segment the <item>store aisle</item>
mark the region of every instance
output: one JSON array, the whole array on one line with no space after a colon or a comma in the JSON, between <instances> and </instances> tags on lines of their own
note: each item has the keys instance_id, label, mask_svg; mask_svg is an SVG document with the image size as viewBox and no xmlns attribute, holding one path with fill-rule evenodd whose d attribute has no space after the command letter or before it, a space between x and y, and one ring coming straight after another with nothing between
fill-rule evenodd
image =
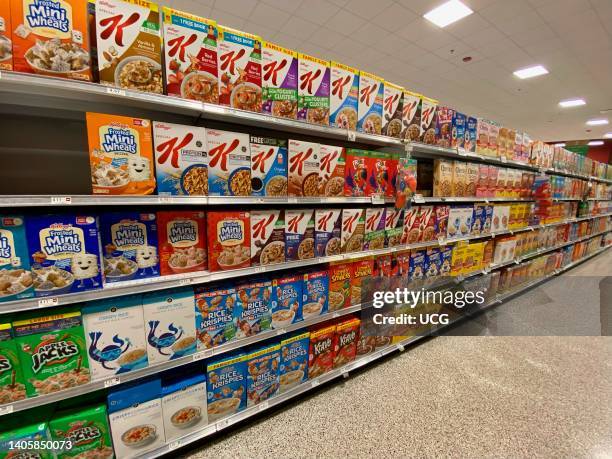
<instances>
[{"instance_id":1,"label":"store aisle","mask_svg":"<svg viewBox=\"0 0 612 459\"><path fill-rule=\"evenodd\" d=\"M227 458L278 457L418 457L439 455L465 457L507 456L518 457L606 457L612 454L612 339L608 337L566 336L500 337L444 336L428 340L400 355L396 354L383 362L352 376L345 382L332 384L298 403L292 404L268 417L222 436L186 455L193 458L216 457ZM612 266L612 252L608 251L570 274L601 275ZM522 305L523 313L529 314L529 296L542 294L539 290L530 291ZM569 280L569 273L552 282ZM514 305L516 314L520 313L521 305ZM500 308L514 306L510 303Z\"/></svg>"}]
</instances>

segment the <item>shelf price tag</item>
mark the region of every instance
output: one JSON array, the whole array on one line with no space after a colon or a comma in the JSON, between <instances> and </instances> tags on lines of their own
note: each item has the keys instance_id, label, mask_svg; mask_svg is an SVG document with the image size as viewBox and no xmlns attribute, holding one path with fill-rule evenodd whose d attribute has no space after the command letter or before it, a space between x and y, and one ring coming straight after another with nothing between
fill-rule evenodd
<instances>
[{"instance_id":1,"label":"shelf price tag","mask_svg":"<svg viewBox=\"0 0 612 459\"><path fill-rule=\"evenodd\" d=\"M356 133L355 131L347 130L347 135L348 141L354 142L355 140L356 142Z\"/></svg>"},{"instance_id":2,"label":"shelf price tag","mask_svg":"<svg viewBox=\"0 0 612 459\"><path fill-rule=\"evenodd\" d=\"M13 413L14 409L13 405L7 405L5 406L0 406L0 416L7 415Z\"/></svg>"},{"instance_id":3,"label":"shelf price tag","mask_svg":"<svg viewBox=\"0 0 612 459\"><path fill-rule=\"evenodd\" d=\"M385 204L384 197L376 195L371 196L371 200L372 204Z\"/></svg>"},{"instance_id":4,"label":"shelf price tag","mask_svg":"<svg viewBox=\"0 0 612 459\"><path fill-rule=\"evenodd\" d=\"M104 387L106 388L114 386L120 384L121 382L119 377L113 377L115 378L111 378L104 381Z\"/></svg>"},{"instance_id":5,"label":"shelf price tag","mask_svg":"<svg viewBox=\"0 0 612 459\"><path fill-rule=\"evenodd\" d=\"M298 199L295 197L289 197L288 199L288 203L292 204L296 204L298 203Z\"/></svg>"},{"instance_id":6,"label":"shelf price tag","mask_svg":"<svg viewBox=\"0 0 612 459\"><path fill-rule=\"evenodd\" d=\"M267 400L262 402L258 405L258 411L263 411L269 408L269 403Z\"/></svg>"},{"instance_id":7,"label":"shelf price tag","mask_svg":"<svg viewBox=\"0 0 612 459\"><path fill-rule=\"evenodd\" d=\"M120 96L126 96L126 91L118 88L108 87L106 89L107 94L115 95Z\"/></svg>"},{"instance_id":8,"label":"shelf price tag","mask_svg":"<svg viewBox=\"0 0 612 459\"><path fill-rule=\"evenodd\" d=\"M177 440L170 443L169 442L168 449L170 451L172 451L181 447L181 441L179 440Z\"/></svg>"},{"instance_id":9,"label":"shelf price tag","mask_svg":"<svg viewBox=\"0 0 612 459\"><path fill-rule=\"evenodd\" d=\"M281 335L286 333L286 330L281 328L276 330L276 335Z\"/></svg>"},{"instance_id":10,"label":"shelf price tag","mask_svg":"<svg viewBox=\"0 0 612 459\"><path fill-rule=\"evenodd\" d=\"M211 357L213 354L213 349L208 349L203 351L195 353L192 358L193 361L197 361L205 359Z\"/></svg>"},{"instance_id":11,"label":"shelf price tag","mask_svg":"<svg viewBox=\"0 0 612 459\"><path fill-rule=\"evenodd\" d=\"M333 318L335 319L336 318L340 317L341 314L340 313L336 311L337 312L333 312L332 317Z\"/></svg>"},{"instance_id":12,"label":"shelf price tag","mask_svg":"<svg viewBox=\"0 0 612 459\"><path fill-rule=\"evenodd\" d=\"M397 350L398 348L399 352L403 352L405 349L404 345L400 343L397 344Z\"/></svg>"},{"instance_id":13,"label":"shelf price tag","mask_svg":"<svg viewBox=\"0 0 612 459\"><path fill-rule=\"evenodd\" d=\"M51 204L58 205L71 205L72 203L72 198L69 196L53 196L50 198Z\"/></svg>"},{"instance_id":14,"label":"shelf price tag","mask_svg":"<svg viewBox=\"0 0 612 459\"><path fill-rule=\"evenodd\" d=\"M311 381L311 388L314 388L321 384L320 383L317 379L315 379Z\"/></svg>"},{"instance_id":15,"label":"shelf price tag","mask_svg":"<svg viewBox=\"0 0 612 459\"><path fill-rule=\"evenodd\" d=\"M178 284L180 286L190 285L192 283L192 279L190 278L182 278L184 279L179 279Z\"/></svg>"},{"instance_id":16,"label":"shelf price tag","mask_svg":"<svg viewBox=\"0 0 612 459\"><path fill-rule=\"evenodd\" d=\"M457 150L457 154L460 156L468 156L468 154L466 150L464 149L458 148Z\"/></svg>"},{"instance_id":17,"label":"shelf price tag","mask_svg":"<svg viewBox=\"0 0 612 459\"><path fill-rule=\"evenodd\" d=\"M158 199L158 203L172 203L173 199L171 196L159 196Z\"/></svg>"},{"instance_id":18,"label":"shelf price tag","mask_svg":"<svg viewBox=\"0 0 612 459\"><path fill-rule=\"evenodd\" d=\"M228 419L223 419L225 420L221 420L217 421L216 425L218 430L228 427L230 423L230 420Z\"/></svg>"},{"instance_id":19,"label":"shelf price tag","mask_svg":"<svg viewBox=\"0 0 612 459\"><path fill-rule=\"evenodd\" d=\"M507 158L505 156L501 156L500 159L501 162L503 163L507 163Z\"/></svg>"},{"instance_id":20,"label":"shelf price tag","mask_svg":"<svg viewBox=\"0 0 612 459\"><path fill-rule=\"evenodd\" d=\"M424 204L425 202L425 200L421 193L420 195L418 193L413 196L413 201L418 204Z\"/></svg>"},{"instance_id":21,"label":"shelf price tag","mask_svg":"<svg viewBox=\"0 0 612 459\"><path fill-rule=\"evenodd\" d=\"M46 307L55 306L59 305L59 298L57 297L52 297L50 298L43 298L38 300L38 307Z\"/></svg>"}]
</instances>

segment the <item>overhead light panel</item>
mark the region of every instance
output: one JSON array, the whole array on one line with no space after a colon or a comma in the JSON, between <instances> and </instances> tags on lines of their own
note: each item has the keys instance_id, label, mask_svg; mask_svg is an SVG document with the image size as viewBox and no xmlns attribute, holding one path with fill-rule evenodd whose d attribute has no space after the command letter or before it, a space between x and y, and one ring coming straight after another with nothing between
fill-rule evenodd
<instances>
[{"instance_id":1,"label":"overhead light panel","mask_svg":"<svg viewBox=\"0 0 612 459\"><path fill-rule=\"evenodd\" d=\"M449 1L423 15L423 17L441 28L445 27L473 13L473 11L459 0L449 0Z\"/></svg>"},{"instance_id":2,"label":"overhead light panel","mask_svg":"<svg viewBox=\"0 0 612 459\"><path fill-rule=\"evenodd\" d=\"M564 143L557 143L553 145L556 147L564 147L567 145Z\"/></svg>"},{"instance_id":3,"label":"overhead light panel","mask_svg":"<svg viewBox=\"0 0 612 459\"><path fill-rule=\"evenodd\" d=\"M513 71L514 75L521 79L525 79L547 74L549 73L547 69L541 65L534 66L518 70L514 72Z\"/></svg>"},{"instance_id":4,"label":"overhead light panel","mask_svg":"<svg viewBox=\"0 0 612 459\"><path fill-rule=\"evenodd\" d=\"M559 105L564 108L567 108L579 106L586 105L586 103L584 99L568 99L570 100L566 100L559 102Z\"/></svg>"},{"instance_id":5,"label":"overhead light panel","mask_svg":"<svg viewBox=\"0 0 612 459\"><path fill-rule=\"evenodd\" d=\"M586 122L587 125L592 126L606 125L608 124L608 120L606 119L591 119Z\"/></svg>"},{"instance_id":6,"label":"overhead light panel","mask_svg":"<svg viewBox=\"0 0 612 459\"><path fill-rule=\"evenodd\" d=\"M588 142L588 145L591 146L600 146L604 144L605 143L601 140L594 140L596 141L592 141Z\"/></svg>"}]
</instances>

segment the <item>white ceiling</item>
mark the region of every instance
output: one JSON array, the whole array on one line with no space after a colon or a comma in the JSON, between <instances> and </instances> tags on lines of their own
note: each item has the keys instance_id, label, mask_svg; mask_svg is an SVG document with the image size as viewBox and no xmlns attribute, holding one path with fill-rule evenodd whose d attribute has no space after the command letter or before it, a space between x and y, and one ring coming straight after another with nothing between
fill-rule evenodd
<instances>
[{"instance_id":1,"label":"white ceiling","mask_svg":"<svg viewBox=\"0 0 612 459\"><path fill-rule=\"evenodd\" d=\"M339 61L379 75L388 80L433 97L465 113L490 118L510 127L523 130L542 140L561 140L597 138L612 130L612 125L591 128L591 133L585 132L587 119L601 117L600 110L612 109L612 0L463 0L475 13L443 29L438 28L421 17L425 13L446 0L160 0L162 4L211 18L222 24L261 35L264 39L323 58ZM535 64L543 64L551 74L528 80L519 80L511 72ZM560 100L582 96L587 102L586 106L562 110L557 105ZM462 57L472 56L472 62L462 63ZM612 111L605 115L612 122Z\"/></svg>"}]
</instances>

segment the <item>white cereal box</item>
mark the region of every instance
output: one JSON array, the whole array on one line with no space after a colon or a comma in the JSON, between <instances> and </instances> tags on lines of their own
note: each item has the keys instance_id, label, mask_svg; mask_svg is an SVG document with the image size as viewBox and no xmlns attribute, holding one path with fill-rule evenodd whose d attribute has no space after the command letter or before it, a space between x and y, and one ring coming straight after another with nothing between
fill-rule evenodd
<instances>
[{"instance_id":1,"label":"white cereal box","mask_svg":"<svg viewBox=\"0 0 612 459\"><path fill-rule=\"evenodd\" d=\"M343 147L320 144L320 161L319 184L319 194L322 196L343 196L345 181L346 149Z\"/></svg>"},{"instance_id":2,"label":"white cereal box","mask_svg":"<svg viewBox=\"0 0 612 459\"><path fill-rule=\"evenodd\" d=\"M330 126L355 131L357 127L358 104L359 82L359 71L351 67L332 61L330 65L331 67L331 77L330 82L331 86L330 99Z\"/></svg>"},{"instance_id":3,"label":"white cereal box","mask_svg":"<svg viewBox=\"0 0 612 459\"><path fill-rule=\"evenodd\" d=\"M251 266L272 264L285 262L285 227L284 214L283 210L255 210L250 213L251 235Z\"/></svg>"},{"instance_id":4,"label":"white cereal box","mask_svg":"<svg viewBox=\"0 0 612 459\"><path fill-rule=\"evenodd\" d=\"M435 133L438 101L424 96L423 95L421 105L420 134L420 141L427 144L435 144Z\"/></svg>"},{"instance_id":5,"label":"white cereal box","mask_svg":"<svg viewBox=\"0 0 612 459\"><path fill-rule=\"evenodd\" d=\"M383 109L384 83L383 79L367 72L360 71L359 80L359 93L357 130L361 132L372 134L381 134Z\"/></svg>"},{"instance_id":6,"label":"white cereal box","mask_svg":"<svg viewBox=\"0 0 612 459\"><path fill-rule=\"evenodd\" d=\"M162 387L162 396L161 400L163 413L166 442L172 441L189 433L200 429L208 423L206 400L206 378L204 374L189 374L164 381Z\"/></svg>"},{"instance_id":7,"label":"white cereal box","mask_svg":"<svg viewBox=\"0 0 612 459\"><path fill-rule=\"evenodd\" d=\"M308 122L327 126L329 123L330 99L330 65L329 61L319 59L305 54L299 53L298 78L299 78L298 89L298 111L297 118Z\"/></svg>"},{"instance_id":8,"label":"white cereal box","mask_svg":"<svg viewBox=\"0 0 612 459\"><path fill-rule=\"evenodd\" d=\"M298 53L292 50L284 48L269 42L263 42L262 59L262 89L263 99L262 112L274 116L293 119L297 119L297 95L298 73Z\"/></svg>"},{"instance_id":9,"label":"white cereal box","mask_svg":"<svg viewBox=\"0 0 612 459\"><path fill-rule=\"evenodd\" d=\"M320 146L318 143L309 142L294 140L289 140L288 157L288 196L319 196Z\"/></svg>"},{"instance_id":10,"label":"white cereal box","mask_svg":"<svg viewBox=\"0 0 612 459\"><path fill-rule=\"evenodd\" d=\"M287 196L287 165L288 161L287 152L287 140L255 136L250 136L251 165L251 178L252 192L253 196Z\"/></svg>"},{"instance_id":11,"label":"white cereal box","mask_svg":"<svg viewBox=\"0 0 612 459\"><path fill-rule=\"evenodd\" d=\"M248 134L225 131L214 129L206 129L206 135L208 154L208 179L210 196L251 196L251 168L250 139Z\"/></svg>"},{"instance_id":12,"label":"white cereal box","mask_svg":"<svg viewBox=\"0 0 612 459\"><path fill-rule=\"evenodd\" d=\"M422 96L417 93L405 90L403 94L402 115L402 120L403 128L401 136L405 140L414 141L418 141L420 136L421 102Z\"/></svg>"},{"instance_id":13,"label":"white cereal box","mask_svg":"<svg viewBox=\"0 0 612 459\"><path fill-rule=\"evenodd\" d=\"M394 84L385 81L384 88L383 108L382 129L382 134L390 137L399 138L402 130L402 120L403 98L404 88Z\"/></svg>"}]
</instances>

